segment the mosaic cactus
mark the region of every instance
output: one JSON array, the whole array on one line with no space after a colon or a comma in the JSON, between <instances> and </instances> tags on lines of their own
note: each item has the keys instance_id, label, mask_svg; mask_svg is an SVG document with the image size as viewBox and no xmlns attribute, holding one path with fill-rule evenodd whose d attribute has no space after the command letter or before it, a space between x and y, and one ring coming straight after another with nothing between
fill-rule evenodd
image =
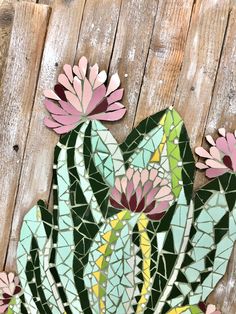
<instances>
[{"instance_id":1,"label":"mosaic cactus","mask_svg":"<svg viewBox=\"0 0 236 314\"><path fill-rule=\"evenodd\" d=\"M118 89L120 82L118 75L113 76L107 88L105 86L106 75L95 65L88 72L86 59L82 58L76 67L65 66L63 75L59 77L59 82L54 91L46 91L46 106L53 117L45 120L46 125L63 135L56 146L53 169L53 187L54 205L52 214L42 200L24 216L17 253L17 266L21 287L21 293L13 295L8 307L8 313L96 314L105 313L185 314L220 313L214 306L209 306L204 309L199 305L212 291L225 272L236 236L236 176L232 167L193 194L193 188L195 164L184 123L179 115L172 107L146 118L134 129L120 146L109 131L99 120L118 120L125 114L124 106L120 102L124 90Z\"/></svg>"}]
</instances>

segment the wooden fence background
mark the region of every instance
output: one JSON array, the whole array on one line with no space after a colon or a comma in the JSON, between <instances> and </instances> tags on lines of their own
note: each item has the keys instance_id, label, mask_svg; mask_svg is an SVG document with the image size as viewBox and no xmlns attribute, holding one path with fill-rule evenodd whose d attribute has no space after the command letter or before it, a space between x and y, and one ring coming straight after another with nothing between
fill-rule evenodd
<instances>
[{"instance_id":1,"label":"wooden fence background","mask_svg":"<svg viewBox=\"0 0 236 314\"><path fill-rule=\"evenodd\" d=\"M53 150L58 138L55 133L43 126L43 119L47 114L43 106L43 89L52 88L64 63L74 64L84 54L91 63L98 62L101 68L106 70L110 73L119 72L125 93L123 102L129 111L123 120L110 126L115 137L121 142L133 127L145 117L171 105L175 106L184 119L191 139L192 148L202 143L205 134L215 134L217 129L223 126L232 131L236 126L236 0L53 0L40 0L39 3L11 0L0 0L0 122L0 265L0 269L15 270L15 261L16 247L23 216L39 198L49 201L52 173ZM236 250L235 248L227 273L208 300L220 305L224 314L236 314ZM203 175L198 173L196 179L196 187L206 182Z\"/></svg>"}]
</instances>

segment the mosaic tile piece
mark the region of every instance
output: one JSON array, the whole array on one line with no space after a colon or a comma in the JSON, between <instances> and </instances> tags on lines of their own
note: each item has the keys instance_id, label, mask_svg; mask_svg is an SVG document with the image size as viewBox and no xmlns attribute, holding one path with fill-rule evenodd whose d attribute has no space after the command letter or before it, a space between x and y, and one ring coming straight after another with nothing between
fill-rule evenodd
<instances>
[{"instance_id":1,"label":"mosaic tile piece","mask_svg":"<svg viewBox=\"0 0 236 314\"><path fill-rule=\"evenodd\" d=\"M124 116L125 108L120 102L123 95L118 74L114 74L106 86L107 75L95 65L89 68L87 59L83 56L75 66L65 65L54 90L45 91L45 106L52 116L45 119L45 124L59 134L63 134L55 148L53 171L53 194L54 200L53 213L49 212L42 200L24 216L17 253L17 264L21 290L6 296L0 283L0 312L30 314L36 313L89 314L115 313L120 314L203 314L221 314L214 305L207 305L203 303L225 273L236 235L236 213L235 134L226 132L223 128L219 130L220 136L216 141L210 135L206 138L211 146L209 151L197 147L196 152L204 160L196 165L213 179L193 194L195 163L184 124L179 114L171 107L144 119L128 136L122 144L118 144L110 132L100 121L115 121Z\"/></svg>"}]
</instances>

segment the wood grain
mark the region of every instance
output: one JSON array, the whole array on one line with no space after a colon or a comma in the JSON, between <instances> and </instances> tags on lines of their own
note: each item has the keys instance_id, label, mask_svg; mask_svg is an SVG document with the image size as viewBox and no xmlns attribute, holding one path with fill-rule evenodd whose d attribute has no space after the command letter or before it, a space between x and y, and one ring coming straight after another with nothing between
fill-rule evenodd
<instances>
[{"instance_id":1,"label":"wood grain","mask_svg":"<svg viewBox=\"0 0 236 314\"><path fill-rule=\"evenodd\" d=\"M209 110L220 57L229 14L230 4L230 0L201 0L196 2L186 45L184 59L177 90L175 97L174 105L180 114L181 114L187 128L192 147L201 144L202 138L204 132L207 116Z\"/></svg>"},{"instance_id":2,"label":"wood grain","mask_svg":"<svg viewBox=\"0 0 236 314\"><path fill-rule=\"evenodd\" d=\"M44 52L41 64L41 68L29 131L28 141L26 147L24 159L22 163L22 168L20 182L15 206L15 210L11 233L7 260L6 265L6 269L15 269L15 257L20 226L22 222L22 218L27 211L36 203L38 199L43 199L47 202L49 196L52 177L52 169L54 146L58 140L58 136L53 132L44 127L43 122L44 117L48 114L43 105L44 96L43 91L48 88L52 88L56 82L58 75L61 71L62 67L65 63L73 63L75 57L82 16L84 1L72 1L56 0L53 5Z\"/></svg>"},{"instance_id":3,"label":"wood grain","mask_svg":"<svg viewBox=\"0 0 236 314\"><path fill-rule=\"evenodd\" d=\"M193 1L185 0L160 0L159 4L157 16L146 68L137 111L135 118L135 123L136 125L144 118L162 109L172 105L174 98L180 70L183 58L184 50L191 16Z\"/></svg>"},{"instance_id":4,"label":"wood grain","mask_svg":"<svg viewBox=\"0 0 236 314\"><path fill-rule=\"evenodd\" d=\"M147 57L150 45L155 18L157 10L157 0L152 0L148 1L142 0L123 0L119 22L113 54L110 67L110 74L119 73L125 93L122 102L127 109L127 113L122 121L118 121L116 124L112 123L108 124L111 131L118 141L122 141L131 130L138 100Z\"/></svg>"},{"instance_id":5,"label":"wood grain","mask_svg":"<svg viewBox=\"0 0 236 314\"><path fill-rule=\"evenodd\" d=\"M76 62L83 55L88 57L90 64L98 63L100 68L100 69L107 70L109 66L112 51L119 17L121 4L121 0L115 0L111 1L107 0L88 0L86 4L83 17L83 21L77 51Z\"/></svg>"},{"instance_id":6,"label":"wood grain","mask_svg":"<svg viewBox=\"0 0 236 314\"><path fill-rule=\"evenodd\" d=\"M49 8L44 5L37 5L29 3L21 3L15 6L15 16L7 63L2 85L2 91L0 98L1 121L5 127L1 129L0 140L0 150L2 154L2 162L0 166L0 184L1 188L0 193L0 223L1 227L0 232L0 269L2 269L8 243L8 239L17 189L19 175L21 170L21 163L23 156L25 147L32 107L38 75L48 21L49 15Z\"/></svg>"},{"instance_id":7,"label":"wood grain","mask_svg":"<svg viewBox=\"0 0 236 314\"><path fill-rule=\"evenodd\" d=\"M14 14L14 9L13 4L9 1L3 1L5 2L0 2L0 83L2 78L2 77L5 67L5 63L8 52L10 40L10 37L12 26Z\"/></svg>"}]
</instances>

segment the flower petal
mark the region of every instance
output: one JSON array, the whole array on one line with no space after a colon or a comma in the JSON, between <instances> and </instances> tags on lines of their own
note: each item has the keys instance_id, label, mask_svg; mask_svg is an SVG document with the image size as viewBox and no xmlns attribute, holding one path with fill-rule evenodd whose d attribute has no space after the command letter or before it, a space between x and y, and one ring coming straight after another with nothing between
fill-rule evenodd
<instances>
[{"instance_id":1,"label":"flower petal","mask_svg":"<svg viewBox=\"0 0 236 314\"><path fill-rule=\"evenodd\" d=\"M85 58L84 56L80 58L78 66L74 66L73 68L73 72L79 77L79 79L83 80L85 77L87 70L87 66L88 62L86 58L86 56Z\"/></svg>"},{"instance_id":2,"label":"flower petal","mask_svg":"<svg viewBox=\"0 0 236 314\"><path fill-rule=\"evenodd\" d=\"M61 106L66 112L70 114L75 115L81 114L81 112L79 111L73 106L68 102L64 101L60 100L62 101L59 101L59 102Z\"/></svg>"},{"instance_id":3,"label":"flower petal","mask_svg":"<svg viewBox=\"0 0 236 314\"><path fill-rule=\"evenodd\" d=\"M210 147L210 153L212 157L219 161L221 161L221 155L219 149L217 147L213 146L214 147Z\"/></svg>"},{"instance_id":4,"label":"flower petal","mask_svg":"<svg viewBox=\"0 0 236 314\"><path fill-rule=\"evenodd\" d=\"M197 162L196 165L197 168L200 169L205 169L209 168L206 164L199 162Z\"/></svg>"},{"instance_id":5,"label":"flower petal","mask_svg":"<svg viewBox=\"0 0 236 314\"><path fill-rule=\"evenodd\" d=\"M60 74L58 78L58 82L68 90L72 92L72 93L76 93L75 92L73 88L66 75L64 74Z\"/></svg>"},{"instance_id":6,"label":"flower petal","mask_svg":"<svg viewBox=\"0 0 236 314\"><path fill-rule=\"evenodd\" d=\"M83 91L82 104L82 108L84 113L87 112L87 109L90 102L92 98L93 92L91 85L87 78L86 77L84 78Z\"/></svg>"},{"instance_id":7,"label":"flower petal","mask_svg":"<svg viewBox=\"0 0 236 314\"><path fill-rule=\"evenodd\" d=\"M102 85L96 89L93 93L92 99L91 100L89 104L87 109L86 114L90 114L102 100L105 97L106 89L105 85Z\"/></svg>"},{"instance_id":8,"label":"flower petal","mask_svg":"<svg viewBox=\"0 0 236 314\"><path fill-rule=\"evenodd\" d=\"M207 165L212 168L219 169L223 169L227 168L227 166L223 164L223 163L216 160L211 159L207 159L206 161L206 165Z\"/></svg>"},{"instance_id":9,"label":"flower petal","mask_svg":"<svg viewBox=\"0 0 236 314\"><path fill-rule=\"evenodd\" d=\"M110 96L106 99L108 100L108 104L111 104L118 101L122 99L124 91L124 89L122 88L120 89L119 89L110 94Z\"/></svg>"},{"instance_id":10,"label":"flower petal","mask_svg":"<svg viewBox=\"0 0 236 314\"><path fill-rule=\"evenodd\" d=\"M71 115L64 115L66 116L58 115L52 115L53 119L58 122L62 124L63 125L69 125L77 123L80 119L80 115L75 116Z\"/></svg>"},{"instance_id":11,"label":"flower petal","mask_svg":"<svg viewBox=\"0 0 236 314\"><path fill-rule=\"evenodd\" d=\"M82 87L81 80L78 79L78 77L75 77L73 83L74 88L79 99L80 101L82 98Z\"/></svg>"},{"instance_id":12,"label":"flower petal","mask_svg":"<svg viewBox=\"0 0 236 314\"><path fill-rule=\"evenodd\" d=\"M95 65L91 67L89 76L89 80L92 86L93 86L95 81L98 74L99 68L97 64L95 64Z\"/></svg>"},{"instance_id":13,"label":"flower petal","mask_svg":"<svg viewBox=\"0 0 236 314\"><path fill-rule=\"evenodd\" d=\"M57 105L56 104L52 102L47 99L46 98L44 104L47 110L51 113L59 115L64 115L67 113Z\"/></svg>"},{"instance_id":14,"label":"flower petal","mask_svg":"<svg viewBox=\"0 0 236 314\"><path fill-rule=\"evenodd\" d=\"M228 170L228 168L222 169L220 169L210 168L206 170L206 176L209 178L214 178L219 176L227 172Z\"/></svg>"},{"instance_id":15,"label":"flower petal","mask_svg":"<svg viewBox=\"0 0 236 314\"><path fill-rule=\"evenodd\" d=\"M126 109L124 108L119 110L110 112L102 113L91 116L90 115L90 119L95 119L103 121L116 121L120 119L125 115L126 111Z\"/></svg>"},{"instance_id":16,"label":"flower petal","mask_svg":"<svg viewBox=\"0 0 236 314\"><path fill-rule=\"evenodd\" d=\"M45 117L44 120L44 124L49 128L51 128L60 127L61 125L47 117Z\"/></svg>"},{"instance_id":17,"label":"flower petal","mask_svg":"<svg viewBox=\"0 0 236 314\"><path fill-rule=\"evenodd\" d=\"M218 130L219 134L223 136L224 138L226 134L226 132L225 128L219 128Z\"/></svg>"},{"instance_id":18,"label":"flower petal","mask_svg":"<svg viewBox=\"0 0 236 314\"><path fill-rule=\"evenodd\" d=\"M50 90L45 90L43 93L45 97L50 98L48 99L60 100L60 96L59 98L56 93L54 91Z\"/></svg>"},{"instance_id":19,"label":"flower petal","mask_svg":"<svg viewBox=\"0 0 236 314\"><path fill-rule=\"evenodd\" d=\"M106 95L107 96L109 95L114 91L120 86L120 79L118 74L116 73L113 75L112 76L109 83Z\"/></svg>"},{"instance_id":20,"label":"flower petal","mask_svg":"<svg viewBox=\"0 0 236 314\"><path fill-rule=\"evenodd\" d=\"M73 80L73 74L71 65L67 64L66 63L63 67L63 69L66 75L72 84Z\"/></svg>"},{"instance_id":21,"label":"flower petal","mask_svg":"<svg viewBox=\"0 0 236 314\"><path fill-rule=\"evenodd\" d=\"M94 90L100 86L106 81L107 77L107 75L105 71L101 71L97 76L96 80L95 80L93 88Z\"/></svg>"},{"instance_id":22,"label":"flower petal","mask_svg":"<svg viewBox=\"0 0 236 314\"><path fill-rule=\"evenodd\" d=\"M208 158L210 158L211 160L212 156L202 147L198 147L195 149L195 153L201 157Z\"/></svg>"},{"instance_id":23,"label":"flower petal","mask_svg":"<svg viewBox=\"0 0 236 314\"><path fill-rule=\"evenodd\" d=\"M219 137L218 139L217 137L216 143L216 147L225 154L227 155L231 155L230 154L228 143L225 137Z\"/></svg>"},{"instance_id":24,"label":"flower petal","mask_svg":"<svg viewBox=\"0 0 236 314\"><path fill-rule=\"evenodd\" d=\"M78 111L82 112L82 107L80 101L77 96L72 93L69 91L65 91L66 97L67 99Z\"/></svg>"},{"instance_id":25,"label":"flower petal","mask_svg":"<svg viewBox=\"0 0 236 314\"><path fill-rule=\"evenodd\" d=\"M62 126L54 129L54 131L58 134L63 134L67 133L72 130L76 127L76 124L72 125Z\"/></svg>"},{"instance_id":26,"label":"flower petal","mask_svg":"<svg viewBox=\"0 0 236 314\"><path fill-rule=\"evenodd\" d=\"M213 146L215 146L215 142L211 135L207 135L206 138L206 139L210 145L211 144Z\"/></svg>"}]
</instances>

